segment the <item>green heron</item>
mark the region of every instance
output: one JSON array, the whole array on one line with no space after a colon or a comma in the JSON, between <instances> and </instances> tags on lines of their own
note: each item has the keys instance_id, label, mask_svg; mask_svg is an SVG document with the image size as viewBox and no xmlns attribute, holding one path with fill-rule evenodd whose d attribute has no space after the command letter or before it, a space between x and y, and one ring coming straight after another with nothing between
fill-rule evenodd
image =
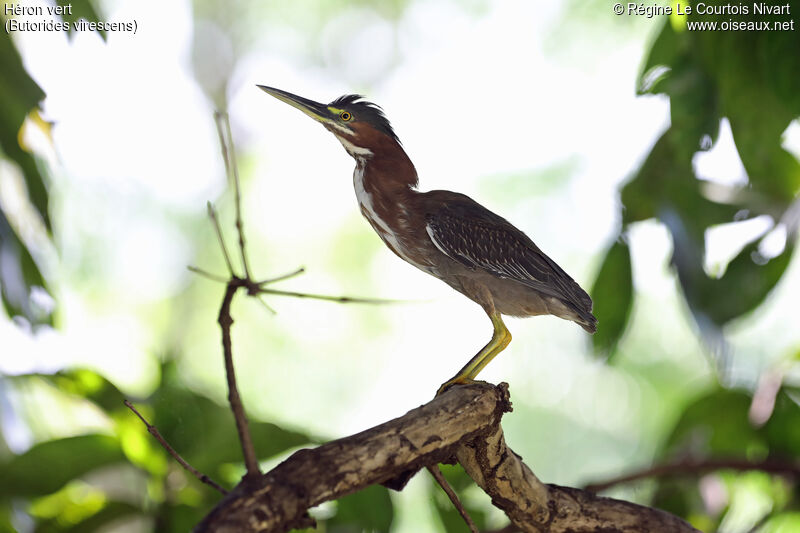
<instances>
[{"instance_id":1,"label":"green heron","mask_svg":"<svg viewBox=\"0 0 800 533\"><path fill-rule=\"evenodd\" d=\"M356 163L353 180L361 212L391 251L407 262L443 281L481 306L492 321L494 331L491 340L452 378L442 385L440 392L454 384L472 381L485 366L510 343L511 336L502 319L502 315L521 317L550 314L575 322L590 333L595 332L597 320L592 313L592 301L588 294L526 235L503 218L487 209L465 195L443 190L419 192L417 172L381 108L357 95L345 95L325 105L278 89L259 85L268 94L300 110L320 123L338 139Z\"/></svg>"}]
</instances>

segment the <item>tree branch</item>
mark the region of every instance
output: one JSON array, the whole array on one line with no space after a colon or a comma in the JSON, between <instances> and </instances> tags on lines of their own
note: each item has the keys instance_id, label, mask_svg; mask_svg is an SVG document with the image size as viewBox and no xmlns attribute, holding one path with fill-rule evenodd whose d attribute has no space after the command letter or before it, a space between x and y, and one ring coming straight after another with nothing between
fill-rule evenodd
<instances>
[{"instance_id":1,"label":"tree branch","mask_svg":"<svg viewBox=\"0 0 800 533\"><path fill-rule=\"evenodd\" d=\"M718 458L716 459L684 459L676 462L656 465L603 481L586 485L583 489L592 492L600 492L617 485L648 478L655 477L690 475L698 475L718 470L725 470L748 471L755 470L800 479L800 463L796 462L773 459L758 461L752 461L740 458Z\"/></svg>"},{"instance_id":2,"label":"tree branch","mask_svg":"<svg viewBox=\"0 0 800 533\"><path fill-rule=\"evenodd\" d=\"M518 456L506 446L500 422L503 414L511 410L506 383L499 386L481 383L455 387L404 416L358 434L328 443L313 450L300 450L268 473L261 474L235 377L231 336L231 303L237 291L243 287L250 296L275 295L329 300L341 303L390 303L385 301L318 295L271 289L268 285L302 271L256 283L251 277L241 217L240 188L227 116L219 113L216 118L226 169L235 189L236 230L244 275L238 275L228 252L216 212L209 202L208 209L229 273L219 315L230 406L234 415L247 473L234 490L227 494L196 528L195 532L281 532L313 525L308 509L378 483L400 487L421 468L428 467L435 476L438 463L459 461L472 478L510 518L514 526L523 532L542 531L562 532L601 531L633 533L649 531L695 532L688 524L666 513L625 502L601 498L581 490L542 484ZM218 276L192 266L193 272L220 281Z\"/></svg>"},{"instance_id":3,"label":"tree branch","mask_svg":"<svg viewBox=\"0 0 800 533\"><path fill-rule=\"evenodd\" d=\"M654 531L693 532L697 531L681 520L664 512L626 502L599 497L589 492L541 483L531 471L505 443L500 422L504 413L511 410L506 383L499 386L479 382L470 385L453 387L430 402L400 417L363 432L311 449L300 450L268 473L242 482L218 504L196 528L195 533L264 532L284 532L292 528L309 527L313 522L306 511L320 503L336 499L374 484L385 482L405 472L457 459L477 484L490 495L495 506L503 510L519 530L525 532L578 532L601 531L633 533Z\"/></svg>"},{"instance_id":4,"label":"tree branch","mask_svg":"<svg viewBox=\"0 0 800 533\"><path fill-rule=\"evenodd\" d=\"M228 389L228 399L233 412L243 453L246 470L246 478L252 478L261 475L254 447L249 429L247 417L240 397L236 380L232 351L231 330L233 322L230 310L232 300L237 290L245 285L243 280L234 277L228 282L218 318L218 322L222 331L222 341Z\"/></svg>"}]
</instances>

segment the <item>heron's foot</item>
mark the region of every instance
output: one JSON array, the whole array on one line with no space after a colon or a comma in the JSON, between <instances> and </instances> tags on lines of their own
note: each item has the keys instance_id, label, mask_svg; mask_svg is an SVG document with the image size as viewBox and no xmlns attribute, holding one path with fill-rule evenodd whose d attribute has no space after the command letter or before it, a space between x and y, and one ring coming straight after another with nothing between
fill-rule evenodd
<instances>
[{"instance_id":1,"label":"heron's foot","mask_svg":"<svg viewBox=\"0 0 800 533\"><path fill-rule=\"evenodd\" d=\"M476 380L461 375L457 375L441 385L437 391L435 397L438 397L451 387L455 385L462 384L469 384L476 383Z\"/></svg>"},{"instance_id":2,"label":"heron's foot","mask_svg":"<svg viewBox=\"0 0 800 533\"><path fill-rule=\"evenodd\" d=\"M499 313L493 311L490 315L494 328L494 332L492 338L487 345L482 348L455 376L440 386L437 392L436 397L442 394L450 387L457 384L468 384L475 383L475 378L484 367L499 353L504 350L511 340L511 335L505 326Z\"/></svg>"}]
</instances>

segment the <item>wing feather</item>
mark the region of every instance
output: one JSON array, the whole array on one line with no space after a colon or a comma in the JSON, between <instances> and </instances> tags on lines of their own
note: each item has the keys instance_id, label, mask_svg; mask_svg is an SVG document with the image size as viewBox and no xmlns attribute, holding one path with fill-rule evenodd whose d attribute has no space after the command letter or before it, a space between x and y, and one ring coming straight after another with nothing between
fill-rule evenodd
<instances>
[{"instance_id":1,"label":"wing feather","mask_svg":"<svg viewBox=\"0 0 800 533\"><path fill-rule=\"evenodd\" d=\"M515 280L544 294L560 299L582 313L591 313L592 299L567 273L537 247L535 243L522 232L507 221L466 196L449 193L447 202L436 202L436 207L426 214L426 230L433 243L441 252L470 269L481 269L499 277Z\"/></svg>"}]
</instances>

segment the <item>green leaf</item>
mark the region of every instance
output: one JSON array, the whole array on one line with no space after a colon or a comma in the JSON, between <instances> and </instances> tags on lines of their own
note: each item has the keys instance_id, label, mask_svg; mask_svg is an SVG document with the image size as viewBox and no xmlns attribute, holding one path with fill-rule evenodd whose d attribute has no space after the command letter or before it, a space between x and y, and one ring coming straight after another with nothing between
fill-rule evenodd
<instances>
[{"instance_id":1,"label":"green leaf","mask_svg":"<svg viewBox=\"0 0 800 533\"><path fill-rule=\"evenodd\" d=\"M372 485L360 491L337 500L337 510L335 515L326 522L326 529L332 533L374 531L381 532L390 530L394 517L394 509L388 489L379 485Z\"/></svg>"},{"instance_id":2,"label":"green leaf","mask_svg":"<svg viewBox=\"0 0 800 533\"><path fill-rule=\"evenodd\" d=\"M713 297L707 300L709 314L714 321L720 324L751 311L760 305L781 279L791 260L794 249L793 239L787 246L783 253L774 258L768 260L759 255L757 242L752 243L744 248L729 264L725 273L720 279L712 283L715 287ZM733 292L737 293L737 298L730 298Z\"/></svg>"},{"instance_id":3,"label":"green leaf","mask_svg":"<svg viewBox=\"0 0 800 533\"><path fill-rule=\"evenodd\" d=\"M99 511L75 523L66 523L65 517L60 516L56 518L38 523L34 531L36 533L80 533L97 531L112 522L133 515L140 515L144 514L142 509L127 502L111 501L105 504Z\"/></svg>"},{"instance_id":4,"label":"green leaf","mask_svg":"<svg viewBox=\"0 0 800 533\"><path fill-rule=\"evenodd\" d=\"M11 505L7 502L0 501L0 533L17 533L16 529L12 526L11 519Z\"/></svg>"},{"instance_id":5,"label":"green leaf","mask_svg":"<svg viewBox=\"0 0 800 533\"><path fill-rule=\"evenodd\" d=\"M758 60L752 56L752 52L743 52L743 57L736 57L735 70L724 74L727 78L720 89L725 102L724 113L729 119L737 149L747 173L750 186L754 192L761 194L777 205L787 209L800 189L800 163L781 146L783 133L792 121L800 115L800 107L781 99L764 78L753 77L752 71L758 68ZM798 55L796 50L800 49L799 41L793 54L786 51L787 57ZM794 87L800 93L800 82ZM781 71L786 67L782 66L776 71ZM757 107L751 104L757 100Z\"/></svg>"},{"instance_id":6,"label":"green leaf","mask_svg":"<svg viewBox=\"0 0 800 533\"><path fill-rule=\"evenodd\" d=\"M0 478L3 482L0 486L0 498L42 496L58 490L68 482L98 468L124 461L124 456L116 438L106 435L92 434L48 441L35 445L23 454L14 457L0 465Z\"/></svg>"},{"instance_id":7,"label":"green leaf","mask_svg":"<svg viewBox=\"0 0 800 533\"><path fill-rule=\"evenodd\" d=\"M45 95L41 88L32 80L24 68L20 57L8 33L0 31L0 66L4 74L0 77L0 100L3 104L3 113L0 113L0 150L20 167L27 187L30 200L42 218L47 228L51 230L48 206L48 195L43 178L32 155L22 149L17 138L25 119L38 105Z\"/></svg>"},{"instance_id":8,"label":"green leaf","mask_svg":"<svg viewBox=\"0 0 800 533\"><path fill-rule=\"evenodd\" d=\"M768 111L768 106L759 104L759 117L737 109L728 113L734 138L751 186L754 191L764 195L777 205L787 209L800 189L800 163L781 146L782 134L796 116L776 110L774 114ZM761 116L762 112L772 117L778 116L784 120L767 120ZM759 91L754 91L750 94L754 97Z\"/></svg>"},{"instance_id":9,"label":"green leaf","mask_svg":"<svg viewBox=\"0 0 800 533\"><path fill-rule=\"evenodd\" d=\"M695 512L702 510L702 498L698 489L698 485L694 479L665 478L656 480L657 484L655 492L649 505L683 518L687 518ZM713 531L713 528L704 528L703 531Z\"/></svg>"},{"instance_id":10,"label":"green leaf","mask_svg":"<svg viewBox=\"0 0 800 533\"><path fill-rule=\"evenodd\" d=\"M758 253L758 241L749 244L730 262L723 276L717 279L706 276L698 259L680 258L687 250L697 247L683 235L675 231L673 226L673 240L675 248L674 260L685 295L693 313L697 316L707 317L718 326L753 310L761 304L781 279L789 264L794 250L794 244L791 240L782 254L767 260ZM695 250L688 252L693 256L699 253Z\"/></svg>"},{"instance_id":11,"label":"green leaf","mask_svg":"<svg viewBox=\"0 0 800 533\"><path fill-rule=\"evenodd\" d=\"M591 291L591 295L594 303L593 311L598 320L599 326L597 332L591 337L596 352L609 355L615 348L625 330L630 314L633 298L633 284L630 251L626 242L622 239L617 239L607 253Z\"/></svg>"},{"instance_id":12,"label":"green leaf","mask_svg":"<svg viewBox=\"0 0 800 533\"><path fill-rule=\"evenodd\" d=\"M735 216L767 214L779 221L800 192L800 162L781 147L783 131L800 115L800 31L678 31L666 22L649 52L640 77L640 93L661 93L670 96L671 126L655 144L636 176L622 189L623 231L629 223L657 217L669 228L673 241L673 261L686 299L698 323L722 325L757 308L782 277L793 253L793 237L783 253L767 261L757 255L757 243L750 243L731 263L721 279L710 278L704 271L705 233L710 226L731 222ZM746 188L731 189L731 204L716 203L704 195L703 184L694 176L693 157L698 151L708 149L718 135L720 120L728 118L740 158L747 172L749 182ZM687 20L728 23L730 15L698 15L696 11ZM786 16L760 16L752 13L746 21L786 21ZM800 11L800 0L791 0L790 12Z\"/></svg>"},{"instance_id":13,"label":"green leaf","mask_svg":"<svg viewBox=\"0 0 800 533\"><path fill-rule=\"evenodd\" d=\"M5 217L4 213L0 209L0 294L5 311L10 316L23 316L32 324L51 324L51 316L34 307L31 298L33 287L45 287L45 282L33 258Z\"/></svg>"},{"instance_id":14,"label":"green leaf","mask_svg":"<svg viewBox=\"0 0 800 533\"><path fill-rule=\"evenodd\" d=\"M691 35L687 36L687 32L676 33L670 24L666 23L654 44L639 79L640 93L664 93L670 96L671 132L673 143L684 154L683 159L697 151L704 136L708 135L712 140L717 138L719 127L719 105L717 88L713 77L692 48Z\"/></svg>"},{"instance_id":15,"label":"green leaf","mask_svg":"<svg viewBox=\"0 0 800 533\"><path fill-rule=\"evenodd\" d=\"M210 505L165 504L159 507L155 519L154 533L190 532L200 522L210 509Z\"/></svg>"},{"instance_id":16,"label":"green leaf","mask_svg":"<svg viewBox=\"0 0 800 533\"><path fill-rule=\"evenodd\" d=\"M688 304L701 323L708 319L718 326L751 311L761 304L782 277L791 259L795 242L791 239L783 253L767 261L758 254L758 241L748 244L731 263L722 278L711 278L704 272L705 232L711 226L732 221L739 210L747 210L750 216L756 215L765 206L722 204L709 200L702 195L699 183L693 176L690 157L679 146L681 141L675 138L675 128L671 128L656 143L637 176L623 188L622 199L624 206L623 219L626 224L656 216L669 228L673 242L673 262ZM767 210L780 213L786 206L782 205L770 206ZM602 328L603 320L598 313Z\"/></svg>"},{"instance_id":17,"label":"green leaf","mask_svg":"<svg viewBox=\"0 0 800 533\"><path fill-rule=\"evenodd\" d=\"M127 410L123 403L125 398L122 392L112 383L103 376L92 370L79 368L58 371L54 374L43 374L39 373L19 375L11 378L17 380L35 378L44 380L63 392L84 398L94 403L107 413L112 413L118 410Z\"/></svg>"},{"instance_id":18,"label":"green leaf","mask_svg":"<svg viewBox=\"0 0 800 533\"><path fill-rule=\"evenodd\" d=\"M222 406L179 385L172 364L164 368L162 385L150 399L155 415L151 423L157 426L166 440L197 469L210 475L224 463L242 463L242 453L232 413L227 406ZM264 460L288 449L315 442L310 436L302 432L286 430L274 424L251 420L249 425L258 458Z\"/></svg>"},{"instance_id":19,"label":"green leaf","mask_svg":"<svg viewBox=\"0 0 800 533\"><path fill-rule=\"evenodd\" d=\"M8 33L0 31L0 65L4 74L0 77L0 100L3 104L3 111L0 115L0 155L4 155L16 163L22 172L30 201L42 218L47 229L51 229L48 208L48 193L34 158L19 145L18 135L25 119L44 97L44 93L28 75ZM31 305L31 288L35 286L46 287L38 268L26 246L20 241L0 206L0 288L3 306L9 316L24 316L33 324L50 323L50 317L38 312Z\"/></svg>"},{"instance_id":20,"label":"green leaf","mask_svg":"<svg viewBox=\"0 0 800 533\"><path fill-rule=\"evenodd\" d=\"M663 184L668 183L668 179L679 179L680 173L687 173L687 168L679 169L676 163L672 145L669 140L668 132L660 137L653 147L636 176L623 187L621 192L623 227L635 222L655 218L659 210L659 203L662 196Z\"/></svg>"},{"instance_id":21,"label":"green leaf","mask_svg":"<svg viewBox=\"0 0 800 533\"><path fill-rule=\"evenodd\" d=\"M781 454L787 457L800 457L800 407L787 393L787 389L783 388L777 395L772 415L764 427L769 443L771 453Z\"/></svg>"},{"instance_id":22,"label":"green leaf","mask_svg":"<svg viewBox=\"0 0 800 533\"><path fill-rule=\"evenodd\" d=\"M781 148L781 135L792 121L800 115L800 77L796 76L800 68L800 31L766 31L724 32L688 32L693 43L693 56L704 65L706 70L715 82L723 115L729 118L738 150L748 174L751 187L769 196L774 202L789 204L800 187L800 173L797 169L797 162ZM786 16L760 15L753 14L746 20L776 22L786 20ZM713 17L703 16L704 20L726 21L730 18L726 14ZM793 15L800 9L800 1L787 2Z\"/></svg>"},{"instance_id":23,"label":"green leaf","mask_svg":"<svg viewBox=\"0 0 800 533\"><path fill-rule=\"evenodd\" d=\"M661 84L667 77L662 69L669 69L678 62L679 55L682 42L667 20L661 30L649 51L647 59L644 63L638 81L638 94L656 94L665 92L665 88ZM662 75L657 75L658 70L662 71Z\"/></svg>"},{"instance_id":24,"label":"green leaf","mask_svg":"<svg viewBox=\"0 0 800 533\"><path fill-rule=\"evenodd\" d=\"M656 217L663 219L665 213L674 213L680 216L682 223L693 238L701 242L707 227L732 221L744 206L717 203L705 198L701 191L701 184L694 176L691 160L691 154L683 153L675 136L675 130L671 127L657 141L634 179L625 185L620 195L623 205L623 225ZM752 215L760 213L754 209Z\"/></svg>"},{"instance_id":25,"label":"green leaf","mask_svg":"<svg viewBox=\"0 0 800 533\"><path fill-rule=\"evenodd\" d=\"M778 514L769 519L763 526L758 529L759 533L791 533L800 531L800 511L792 511Z\"/></svg>"},{"instance_id":26,"label":"green leaf","mask_svg":"<svg viewBox=\"0 0 800 533\"><path fill-rule=\"evenodd\" d=\"M750 425L748 416L751 400L751 396L741 391L718 389L697 400L686 408L670 436L666 450L668 456L687 455L697 458L713 455L720 456L749 457L751 453L767 450L766 438Z\"/></svg>"}]
</instances>

